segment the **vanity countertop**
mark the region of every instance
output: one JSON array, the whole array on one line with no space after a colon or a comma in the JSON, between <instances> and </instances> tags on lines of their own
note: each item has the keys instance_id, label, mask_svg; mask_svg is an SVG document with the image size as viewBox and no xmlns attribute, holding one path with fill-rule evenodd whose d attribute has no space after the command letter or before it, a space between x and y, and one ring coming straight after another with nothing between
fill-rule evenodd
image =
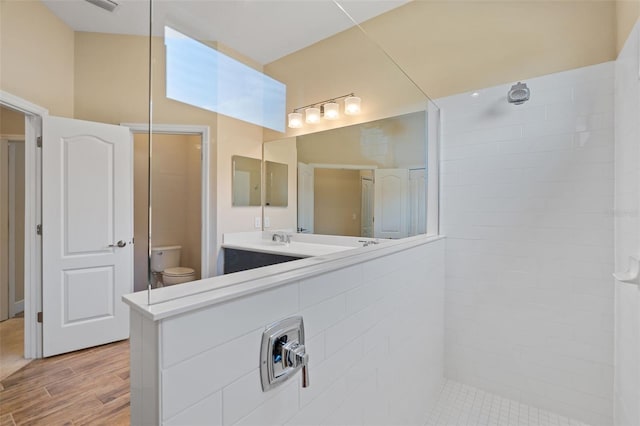
<instances>
[{"instance_id":1,"label":"vanity countertop","mask_svg":"<svg viewBox=\"0 0 640 426\"><path fill-rule=\"evenodd\" d=\"M287 245L280 243L263 240L257 241L238 241L221 244L223 248L258 252L290 256L303 258L330 254L353 249L357 247L323 244L319 244L293 241Z\"/></svg>"}]
</instances>

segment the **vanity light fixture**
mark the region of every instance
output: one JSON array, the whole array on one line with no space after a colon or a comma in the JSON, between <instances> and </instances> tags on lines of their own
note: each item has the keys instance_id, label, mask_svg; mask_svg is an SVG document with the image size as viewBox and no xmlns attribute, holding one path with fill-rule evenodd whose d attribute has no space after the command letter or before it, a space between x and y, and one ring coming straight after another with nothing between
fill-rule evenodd
<instances>
[{"instance_id":1,"label":"vanity light fixture","mask_svg":"<svg viewBox=\"0 0 640 426\"><path fill-rule=\"evenodd\" d=\"M309 124L315 124L320 122L322 118L329 120L335 120L340 118L340 111L339 104L335 101L344 98L344 111L345 115L358 115L361 111L361 99L353 93L348 94L307 105L302 107L294 108L292 112L288 114L288 128L301 128L303 125L302 114L300 111L304 110L305 114L305 122Z\"/></svg>"}]
</instances>

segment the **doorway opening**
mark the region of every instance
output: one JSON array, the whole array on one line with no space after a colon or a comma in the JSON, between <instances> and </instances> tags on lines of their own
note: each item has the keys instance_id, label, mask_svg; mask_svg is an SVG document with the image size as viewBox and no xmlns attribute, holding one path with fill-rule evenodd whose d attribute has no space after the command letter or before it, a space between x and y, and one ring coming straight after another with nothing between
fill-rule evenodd
<instances>
[{"instance_id":1,"label":"doorway opening","mask_svg":"<svg viewBox=\"0 0 640 426\"><path fill-rule=\"evenodd\" d=\"M209 128L204 126L154 125L150 139L147 124L122 124L129 127L133 133L134 157L134 234L135 241L134 262L134 291L140 291L172 284L191 281L212 276L210 257L211 242L209 207ZM169 266L172 272L167 274L165 266ZM174 270L184 276L172 275ZM178 260L169 261L170 256Z\"/></svg>"},{"instance_id":2,"label":"doorway opening","mask_svg":"<svg viewBox=\"0 0 640 426\"><path fill-rule=\"evenodd\" d=\"M2 106L0 110L0 380L21 368L29 362L25 357L24 348L24 300L25 284L24 280L25 216L25 114Z\"/></svg>"}]
</instances>

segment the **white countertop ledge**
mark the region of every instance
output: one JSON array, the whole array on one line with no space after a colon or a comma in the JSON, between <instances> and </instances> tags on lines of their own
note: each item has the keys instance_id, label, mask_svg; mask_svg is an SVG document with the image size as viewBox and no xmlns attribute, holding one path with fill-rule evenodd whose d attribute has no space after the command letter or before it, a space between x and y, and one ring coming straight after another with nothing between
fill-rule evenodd
<instances>
[{"instance_id":1,"label":"white countertop ledge","mask_svg":"<svg viewBox=\"0 0 640 426\"><path fill-rule=\"evenodd\" d=\"M338 246L343 250L324 255L309 257L294 261L214 277L173 286L155 289L150 292L145 291L124 295L121 299L132 308L151 320L157 321L205 307L225 302L327 272L406 250L418 246L441 240L445 236L432 236L420 235L398 240L392 240L381 244L358 248Z\"/></svg>"}]
</instances>

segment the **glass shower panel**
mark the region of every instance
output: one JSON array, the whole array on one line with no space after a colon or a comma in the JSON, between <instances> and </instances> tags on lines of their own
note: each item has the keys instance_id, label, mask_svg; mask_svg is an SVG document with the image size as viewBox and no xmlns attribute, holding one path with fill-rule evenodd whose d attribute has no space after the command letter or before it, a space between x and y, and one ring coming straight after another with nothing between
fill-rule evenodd
<instances>
[{"instance_id":1,"label":"glass shower panel","mask_svg":"<svg viewBox=\"0 0 640 426\"><path fill-rule=\"evenodd\" d=\"M150 102L151 154L153 158L153 128L166 125L185 126L195 125L207 129L213 148L202 156L209 159L209 167L202 176L209 189L203 190L202 231L202 250L209 258L209 265L203 268L202 277L221 274L221 243L225 233L297 228L298 196L296 186L298 163L296 141L299 137L356 125L365 126L358 143L367 142L364 148L373 157L402 155L382 143L387 135L378 135L369 123L426 111L428 98L364 29L364 24L406 3L402 1L379 2L375 1L342 2L323 0L313 1L153 1L150 46ZM266 198L262 193L262 206L233 206L232 161L233 156L259 158L288 166L286 204L265 206ZM360 114L348 114L345 101L360 97ZM426 165L426 149L422 149L409 167L425 169ZM288 113L302 114L302 127L289 127ZM317 123L303 122L307 108L319 116ZM150 292L151 303L166 301L162 293ZM327 163L338 163L340 152L335 154ZM151 232L149 247L156 245L157 240ZM414 229L422 229L426 225L418 223Z\"/></svg>"}]
</instances>

